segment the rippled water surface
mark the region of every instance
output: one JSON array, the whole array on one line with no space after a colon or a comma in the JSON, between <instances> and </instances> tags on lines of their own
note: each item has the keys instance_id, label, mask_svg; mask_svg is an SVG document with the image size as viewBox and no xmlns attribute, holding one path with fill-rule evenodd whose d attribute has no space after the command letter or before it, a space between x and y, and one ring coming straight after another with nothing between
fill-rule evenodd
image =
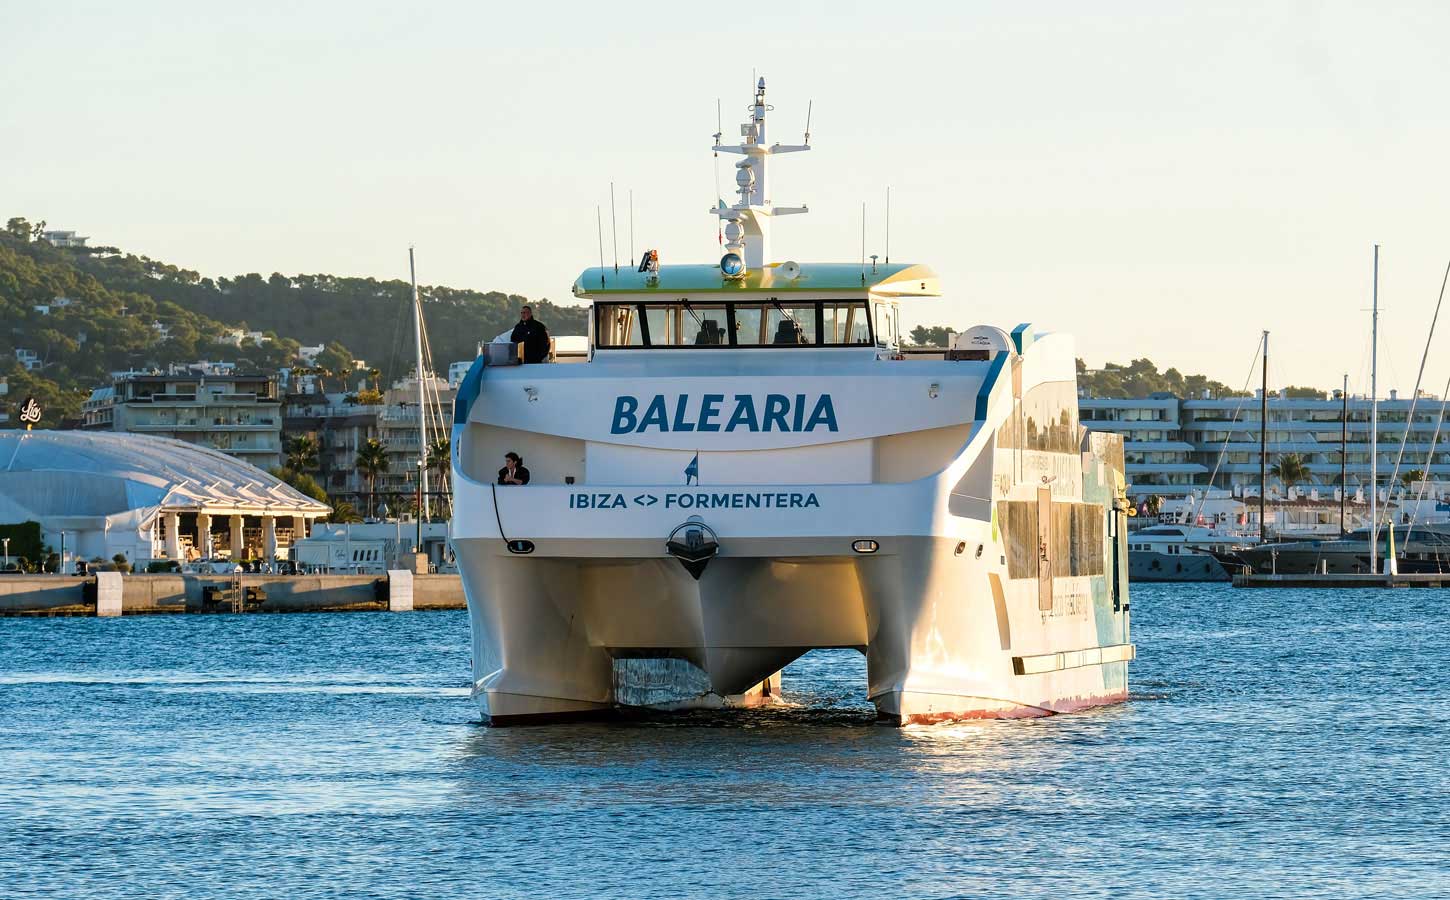
<instances>
[{"instance_id":1,"label":"rippled water surface","mask_svg":"<svg viewBox=\"0 0 1450 900\"><path fill-rule=\"evenodd\" d=\"M467 620L459 613L0 620L0 896L251 897L959 897L1425 897L1450 895L1450 625L1450 593L1443 591L1235 591L1223 586L1134 586L1133 700L1117 707L1045 719L897 729L876 726L864 696L865 660L851 651L815 652L785 670L786 707L620 723L505 729L482 728L467 692Z\"/></svg>"}]
</instances>

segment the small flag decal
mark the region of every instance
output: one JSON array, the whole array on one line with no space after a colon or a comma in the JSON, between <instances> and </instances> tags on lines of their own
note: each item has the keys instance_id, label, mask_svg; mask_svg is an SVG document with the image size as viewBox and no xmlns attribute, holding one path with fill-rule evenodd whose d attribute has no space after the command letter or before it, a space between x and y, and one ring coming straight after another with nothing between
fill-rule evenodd
<instances>
[{"instance_id":1,"label":"small flag decal","mask_svg":"<svg viewBox=\"0 0 1450 900\"><path fill-rule=\"evenodd\" d=\"M691 461L686 467L684 471L687 487L692 483L698 485L699 481L698 468L699 460L697 451Z\"/></svg>"}]
</instances>

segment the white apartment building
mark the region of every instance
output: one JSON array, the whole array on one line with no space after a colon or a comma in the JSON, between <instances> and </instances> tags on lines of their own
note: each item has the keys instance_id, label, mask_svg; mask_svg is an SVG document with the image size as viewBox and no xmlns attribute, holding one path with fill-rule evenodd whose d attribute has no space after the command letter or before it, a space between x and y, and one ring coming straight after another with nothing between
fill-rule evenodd
<instances>
[{"instance_id":1,"label":"white apartment building","mask_svg":"<svg viewBox=\"0 0 1450 900\"><path fill-rule=\"evenodd\" d=\"M395 509L398 498L415 496L418 489L420 450L418 382L411 374L383 392L383 404L356 403L355 395L332 393L296 393L287 395L285 430L288 435L313 434L319 442L318 480L332 496L353 498L360 509L364 509L369 488L366 476L356 467L357 454L369 439L377 439L386 445L389 465L373 487L379 508L385 502ZM425 384L430 426L429 442L448 437L455 391L444 379L430 374ZM430 483L430 492L438 488ZM430 482L437 477L430 472Z\"/></svg>"},{"instance_id":2,"label":"white apartment building","mask_svg":"<svg viewBox=\"0 0 1450 900\"><path fill-rule=\"evenodd\" d=\"M1133 495L1183 496L1197 489L1214 488L1257 495L1260 469L1260 401L1257 397L1185 399L1159 393L1147 399L1079 398L1080 416L1086 428L1123 434L1127 472ZM1284 454L1299 454L1305 460L1310 479L1298 485L1281 486L1270 476L1270 493L1297 486L1304 495L1317 488L1325 495L1339 485L1342 433L1348 431L1344 462L1348 491L1369 490L1369 441L1370 399L1351 396L1344 423L1344 401L1337 393L1332 397L1302 399L1270 394L1268 406L1267 452L1270 466ZM1414 420L1409 422L1411 401L1392 394L1378 405L1378 478L1382 496L1387 491L1403 437L1407 434L1400 474L1423 469L1431 482L1450 482L1450 413L1441 398L1422 396L1414 405Z\"/></svg>"},{"instance_id":3,"label":"white apartment building","mask_svg":"<svg viewBox=\"0 0 1450 900\"><path fill-rule=\"evenodd\" d=\"M108 386L95 389L83 406L83 429L141 433L173 438L227 453L264 470L280 465L282 416L275 378L264 375L215 374L204 371L179 371L168 374L123 373Z\"/></svg>"}]
</instances>

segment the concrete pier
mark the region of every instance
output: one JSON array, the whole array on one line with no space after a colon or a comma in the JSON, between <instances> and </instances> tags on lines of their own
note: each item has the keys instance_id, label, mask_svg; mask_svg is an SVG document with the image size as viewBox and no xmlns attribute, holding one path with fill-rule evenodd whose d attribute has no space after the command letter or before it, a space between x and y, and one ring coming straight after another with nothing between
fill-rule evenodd
<instances>
[{"instance_id":1,"label":"concrete pier","mask_svg":"<svg viewBox=\"0 0 1450 900\"><path fill-rule=\"evenodd\" d=\"M124 608L124 576L117 572L103 572L96 575L95 595L96 603L96 616L101 617L113 617L122 615Z\"/></svg>"},{"instance_id":2,"label":"concrete pier","mask_svg":"<svg viewBox=\"0 0 1450 900\"><path fill-rule=\"evenodd\" d=\"M387 574L388 583L387 588L387 595L388 609L395 612L412 611L413 607L413 587L414 573L407 570L389 570Z\"/></svg>"},{"instance_id":3,"label":"concrete pier","mask_svg":"<svg viewBox=\"0 0 1450 900\"><path fill-rule=\"evenodd\" d=\"M101 616L197 613L207 612L207 588L231 589L234 579L227 575L127 574L103 572L87 577L52 575L0 575L0 616ZM466 606L459 575L418 575L401 570L387 575L242 575L242 588L254 590L265 599L246 607L249 612L323 612L377 610L407 611L437 609L462 609Z\"/></svg>"}]
</instances>

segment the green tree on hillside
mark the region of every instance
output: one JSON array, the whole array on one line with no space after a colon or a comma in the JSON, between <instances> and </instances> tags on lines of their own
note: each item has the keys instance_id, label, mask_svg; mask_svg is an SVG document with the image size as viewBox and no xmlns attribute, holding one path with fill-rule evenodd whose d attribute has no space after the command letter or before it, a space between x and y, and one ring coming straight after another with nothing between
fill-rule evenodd
<instances>
[{"instance_id":1,"label":"green tree on hillside","mask_svg":"<svg viewBox=\"0 0 1450 900\"><path fill-rule=\"evenodd\" d=\"M1216 397L1246 396L1245 392L1236 391L1221 383L1200 375L1184 375L1174 367L1160 373L1156 365L1146 358L1139 358L1126 365L1109 362L1100 370L1089 370L1081 359L1076 360L1078 386L1090 397L1122 399L1143 399L1154 393L1167 393L1182 398L1202 396L1206 392Z\"/></svg>"},{"instance_id":2,"label":"green tree on hillside","mask_svg":"<svg viewBox=\"0 0 1450 900\"><path fill-rule=\"evenodd\" d=\"M338 379L339 385L343 390L347 390L347 380L354 369L354 358L347 348L335 340L327 344L322 352L316 356L316 365L322 378L333 377Z\"/></svg>"},{"instance_id":3,"label":"green tree on hillside","mask_svg":"<svg viewBox=\"0 0 1450 900\"><path fill-rule=\"evenodd\" d=\"M909 335L911 343L917 346L930 347L949 347L949 339L952 329L946 326L919 326L912 329Z\"/></svg>"}]
</instances>

